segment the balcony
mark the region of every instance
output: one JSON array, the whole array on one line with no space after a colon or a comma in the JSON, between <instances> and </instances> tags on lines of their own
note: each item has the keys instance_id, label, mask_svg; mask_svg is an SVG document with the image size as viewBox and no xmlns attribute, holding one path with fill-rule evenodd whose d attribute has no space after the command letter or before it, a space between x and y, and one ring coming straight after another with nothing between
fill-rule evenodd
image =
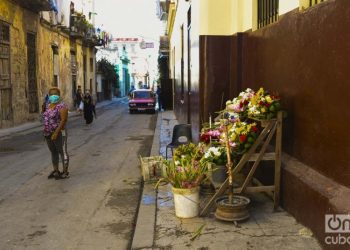
<instances>
[{"instance_id":1,"label":"balcony","mask_svg":"<svg viewBox=\"0 0 350 250\"><path fill-rule=\"evenodd\" d=\"M158 3L158 16L161 21L166 21L168 17L169 8L170 2L170 0L159 0Z\"/></svg>"},{"instance_id":2,"label":"balcony","mask_svg":"<svg viewBox=\"0 0 350 250\"><path fill-rule=\"evenodd\" d=\"M86 34L85 35L83 39L83 44L88 47L101 46L101 42L98 38L93 27L89 27Z\"/></svg>"},{"instance_id":3,"label":"balcony","mask_svg":"<svg viewBox=\"0 0 350 250\"><path fill-rule=\"evenodd\" d=\"M48 11L52 10L52 7L50 3L50 0L15 0L13 1L22 7L30 10L37 13L43 11Z\"/></svg>"}]
</instances>

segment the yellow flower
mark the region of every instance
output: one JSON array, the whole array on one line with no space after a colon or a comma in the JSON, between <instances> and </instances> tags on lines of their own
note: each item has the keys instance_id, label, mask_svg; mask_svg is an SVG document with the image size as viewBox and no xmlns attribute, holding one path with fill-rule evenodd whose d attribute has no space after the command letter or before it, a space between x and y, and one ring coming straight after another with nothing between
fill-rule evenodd
<instances>
[{"instance_id":1,"label":"yellow flower","mask_svg":"<svg viewBox=\"0 0 350 250\"><path fill-rule=\"evenodd\" d=\"M261 108L261 112L264 113L266 112L266 109L265 108Z\"/></svg>"},{"instance_id":2,"label":"yellow flower","mask_svg":"<svg viewBox=\"0 0 350 250\"><path fill-rule=\"evenodd\" d=\"M272 103L272 99L268 94L265 98L268 103Z\"/></svg>"}]
</instances>

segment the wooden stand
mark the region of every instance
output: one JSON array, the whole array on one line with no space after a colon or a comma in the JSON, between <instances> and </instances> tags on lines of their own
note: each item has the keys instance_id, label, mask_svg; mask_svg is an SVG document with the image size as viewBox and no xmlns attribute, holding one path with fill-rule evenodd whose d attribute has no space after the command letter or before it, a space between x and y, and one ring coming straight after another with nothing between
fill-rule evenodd
<instances>
[{"instance_id":1,"label":"wooden stand","mask_svg":"<svg viewBox=\"0 0 350 250\"><path fill-rule=\"evenodd\" d=\"M232 171L233 175L234 176L240 172L246 164L248 162L254 162L241 187L232 189L235 194L247 193L265 192L271 194L274 201L274 211L278 208L280 200L280 186L281 164L282 131L282 112L278 112L277 119L269 120L264 128L248 152L244 154L239 162ZM261 160L266 161L275 161L274 172L274 185L268 186L264 186L257 180L252 178ZM229 180L227 178L217 191L204 207L200 213L200 216L205 216L214 203L216 199L225 193L229 186ZM276 133L275 151L271 153L265 153L266 150L272 138ZM247 186L253 182L256 186ZM255 152L261 144L259 152Z\"/></svg>"}]
</instances>

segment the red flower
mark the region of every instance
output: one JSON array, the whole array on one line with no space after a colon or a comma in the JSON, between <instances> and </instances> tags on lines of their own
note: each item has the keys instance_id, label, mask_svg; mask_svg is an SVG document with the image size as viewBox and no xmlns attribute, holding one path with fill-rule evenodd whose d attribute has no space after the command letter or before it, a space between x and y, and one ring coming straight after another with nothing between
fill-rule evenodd
<instances>
[{"instance_id":1,"label":"red flower","mask_svg":"<svg viewBox=\"0 0 350 250\"><path fill-rule=\"evenodd\" d=\"M244 100L244 105L248 105L249 101L248 103L248 100Z\"/></svg>"},{"instance_id":2,"label":"red flower","mask_svg":"<svg viewBox=\"0 0 350 250\"><path fill-rule=\"evenodd\" d=\"M265 103L265 107L269 108L271 104L267 103Z\"/></svg>"},{"instance_id":3,"label":"red flower","mask_svg":"<svg viewBox=\"0 0 350 250\"><path fill-rule=\"evenodd\" d=\"M246 141L247 140L247 136L245 135L240 135L239 137L239 141L242 143Z\"/></svg>"},{"instance_id":4,"label":"red flower","mask_svg":"<svg viewBox=\"0 0 350 250\"><path fill-rule=\"evenodd\" d=\"M202 134L200 137L200 141L201 141L207 144L210 142L210 136L206 134Z\"/></svg>"},{"instance_id":5,"label":"red flower","mask_svg":"<svg viewBox=\"0 0 350 250\"><path fill-rule=\"evenodd\" d=\"M251 130L256 133L257 131L258 133L258 128L254 126L250 128L252 129Z\"/></svg>"},{"instance_id":6,"label":"red flower","mask_svg":"<svg viewBox=\"0 0 350 250\"><path fill-rule=\"evenodd\" d=\"M264 103L265 102L261 101L260 100L259 105L264 105Z\"/></svg>"}]
</instances>

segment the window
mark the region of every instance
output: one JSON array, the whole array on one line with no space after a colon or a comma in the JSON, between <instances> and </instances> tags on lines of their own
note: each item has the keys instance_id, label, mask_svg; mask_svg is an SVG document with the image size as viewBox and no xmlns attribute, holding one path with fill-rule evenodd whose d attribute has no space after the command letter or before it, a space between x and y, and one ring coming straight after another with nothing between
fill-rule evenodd
<instances>
[{"instance_id":1,"label":"window","mask_svg":"<svg viewBox=\"0 0 350 250\"><path fill-rule=\"evenodd\" d=\"M309 7L310 7L324 1L325 0L309 0Z\"/></svg>"},{"instance_id":2,"label":"window","mask_svg":"<svg viewBox=\"0 0 350 250\"><path fill-rule=\"evenodd\" d=\"M94 64L93 58L90 58L90 72L93 72L93 68Z\"/></svg>"},{"instance_id":3,"label":"window","mask_svg":"<svg viewBox=\"0 0 350 250\"><path fill-rule=\"evenodd\" d=\"M256 27L261 28L267 25L275 22L278 20L279 8L279 0L257 0L257 5L258 3L257 10L257 21L258 23Z\"/></svg>"},{"instance_id":4,"label":"window","mask_svg":"<svg viewBox=\"0 0 350 250\"><path fill-rule=\"evenodd\" d=\"M5 23L0 21L0 128L3 126L10 125L12 118L12 92L11 81L10 74L11 76L10 67L10 27Z\"/></svg>"},{"instance_id":5,"label":"window","mask_svg":"<svg viewBox=\"0 0 350 250\"><path fill-rule=\"evenodd\" d=\"M52 46L53 56L53 86L59 87L58 86L59 77L58 79L59 72L59 60L58 47L55 45Z\"/></svg>"},{"instance_id":6,"label":"window","mask_svg":"<svg viewBox=\"0 0 350 250\"><path fill-rule=\"evenodd\" d=\"M0 25L0 39L1 43L8 44L9 44L10 40L10 31L9 26L4 23L1 22Z\"/></svg>"},{"instance_id":7,"label":"window","mask_svg":"<svg viewBox=\"0 0 350 250\"><path fill-rule=\"evenodd\" d=\"M313 6L325 1L327 0L299 0L299 9L301 10L306 9Z\"/></svg>"}]
</instances>

